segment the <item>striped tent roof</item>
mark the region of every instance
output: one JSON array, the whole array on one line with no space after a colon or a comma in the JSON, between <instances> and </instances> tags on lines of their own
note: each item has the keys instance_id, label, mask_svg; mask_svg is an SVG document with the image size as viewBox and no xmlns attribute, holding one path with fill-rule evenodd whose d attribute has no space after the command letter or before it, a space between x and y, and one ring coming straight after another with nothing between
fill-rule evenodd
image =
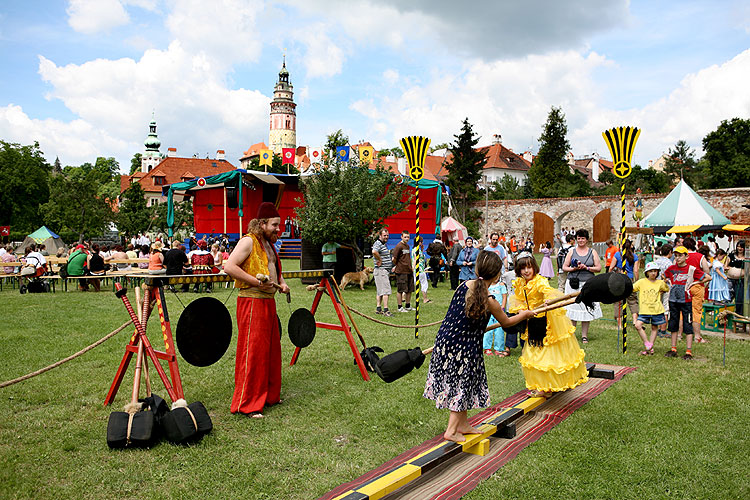
<instances>
[{"instance_id":1,"label":"striped tent roof","mask_svg":"<svg viewBox=\"0 0 750 500\"><path fill-rule=\"evenodd\" d=\"M681 180L668 196L649 214L643 219L643 225L654 228L656 232L663 232L675 226L711 226L706 229L719 229L731 221L698 195L685 181Z\"/></svg>"}]
</instances>

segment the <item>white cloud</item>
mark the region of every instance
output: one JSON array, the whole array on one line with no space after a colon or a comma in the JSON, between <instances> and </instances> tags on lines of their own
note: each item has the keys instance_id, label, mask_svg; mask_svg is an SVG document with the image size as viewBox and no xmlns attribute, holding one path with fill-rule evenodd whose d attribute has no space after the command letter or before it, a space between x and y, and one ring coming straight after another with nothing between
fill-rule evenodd
<instances>
[{"instance_id":1,"label":"white cloud","mask_svg":"<svg viewBox=\"0 0 750 500\"><path fill-rule=\"evenodd\" d=\"M400 76L398 71L393 69L388 69L383 72L383 78L387 85L395 85L398 81Z\"/></svg>"},{"instance_id":2,"label":"white cloud","mask_svg":"<svg viewBox=\"0 0 750 500\"><path fill-rule=\"evenodd\" d=\"M634 160L645 167L650 159L654 159L675 145L678 140L684 140L701 155L703 137L717 127L721 121L738 117L746 119L750 118L750 98L746 83L750 78L750 48L721 65L713 65L683 78L679 87L666 96L640 109L614 111L603 109L594 114L571 135L573 142L586 152L606 150L600 137L601 131L618 125L633 125L643 129L636 147Z\"/></svg>"},{"instance_id":3,"label":"white cloud","mask_svg":"<svg viewBox=\"0 0 750 500\"><path fill-rule=\"evenodd\" d=\"M122 4L119 0L70 0L69 5L65 12L68 14L68 24L76 31L85 34L92 34L103 31L129 23L129 17Z\"/></svg>"},{"instance_id":4,"label":"white cloud","mask_svg":"<svg viewBox=\"0 0 750 500\"><path fill-rule=\"evenodd\" d=\"M323 25L320 24L309 29L300 30L296 39L306 47L306 51L303 60L308 78L326 77L330 77L341 73L345 58L345 50L337 45L325 34Z\"/></svg>"},{"instance_id":5,"label":"white cloud","mask_svg":"<svg viewBox=\"0 0 750 500\"><path fill-rule=\"evenodd\" d=\"M240 0L175 0L165 22L166 26L174 38L180 42L186 51L193 53L204 52L217 67L226 67L236 62L252 62L258 59L262 47L259 30L256 24L256 18L264 9L264 2L255 2L251 3Z\"/></svg>"},{"instance_id":6,"label":"white cloud","mask_svg":"<svg viewBox=\"0 0 750 500\"><path fill-rule=\"evenodd\" d=\"M170 146L178 147L180 154L214 154L217 149L226 149L228 159L235 163L246 147L267 135L269 98L257 91L243 89L233 90L226 87L223 76L204 53L190 54L176 40L165 50L147 50L138 62L129 58L114 60L99 59L80 64L57 65L43 56L39 57L39 73L52 87L47 99L59 99L79 118L69 123L45 120L16 119L24 123L23 130L37 132L29 135L29 141L39 137L46 154L71 155L67 162L92 161L96 155L116 156L121 165L125 165L134 153L142 151L143 147L139 141L146 136L151 113L155 109L163 152ZM0 130L13 128L10 120L23 112L17 107L0 117ZM51 134L44 129L51 125L57 133ZM113 141L117 137L128 137L130 141ZM68 141L73 134L78 134L78 141ZM69 134L61 133L67 126Z\"/></svg>"}]
</instances>

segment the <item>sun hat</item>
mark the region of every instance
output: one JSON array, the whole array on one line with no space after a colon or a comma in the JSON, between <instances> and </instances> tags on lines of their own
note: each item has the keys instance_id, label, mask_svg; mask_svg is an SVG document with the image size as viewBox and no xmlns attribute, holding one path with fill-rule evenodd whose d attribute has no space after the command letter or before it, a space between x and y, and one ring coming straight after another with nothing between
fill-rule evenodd
<instances>
[{"instance_id":1,"label":"sun hat","mask_svg":"<svg viewBox=\"0 0 750 500\"><path fill-rule=\"evenodd\" d=\"M650 262L646 265L645 270L645 272L648 273L648 272L653 270L660 271L659 265L655 262Z\"/></svg>"}]
</instances>

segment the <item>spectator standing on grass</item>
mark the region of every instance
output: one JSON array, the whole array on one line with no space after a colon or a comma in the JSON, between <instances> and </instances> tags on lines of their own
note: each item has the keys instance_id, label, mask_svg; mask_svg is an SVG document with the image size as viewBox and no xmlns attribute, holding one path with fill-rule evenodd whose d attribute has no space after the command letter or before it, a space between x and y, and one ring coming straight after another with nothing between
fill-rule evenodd
<instances>
[{"instance_id":1,"label":"spectator standing on grass","mask_svg":"<svg viewBox=\"0 0 750 500\"><path fill-rule=\"evenodd\" d=\"M589 247L589 232L585 229L579 229L576 233L576 247L570 250L565 260L563 268L569 273L565 287L565 295L580 290L583 285L597 273L601 271L601 262L595 249ZM583 343L588 343L588 334L590 322L603 316L598 302L594 302L594 306L591 310L585 304L572 304L566 307L567 313L574 327L580 320L582 327L581 334Z\"/></svg>"},{"instance_id":2,"label":"spectator standing on grass","mask_svg":"<svg viewBox=\"0 0 750 500\"><path fill-rule=\"evenodd\" d=\"M453 236L453 243L448 253L448 259L450 271L450 277L451 289L455 291L458 286L459 282L460 267L458 263L458 257L463 248L459 241L458 235L457 234Z\"/></svg>"},{"instance_id":3,"label":"spectator standing on grass","mask_svg":"<svg viewBox=\"0 0 750 500\"><path fill-rule=\"evenodd\" d=\"M706 290L705 286L700 282L694 282L691 286L690 292L691 298L694 342L699 343L705 343L708 341L702 338L700 325L703 312L703 306ZM688 237L683 240L683 246L689 250L687 261L687 265L695 267L700 270L710 278L711 271L708 259L704 254L698 251L695 238Z\"/></svg>"},{"instance_id":4,"label":"spectator standing on grass","mask_svg":"<svg viewBox=\"0 0 750 500\"><path fill-rule=\"evenodd\" d=\"M473 247L474 241L470 236L465 239L465 247L459 254L458 259L458 263L460 267L459 279L462 283L468 280L476 279L475 268L476 260L479 252Z\"/></svg>"},{"instance_id":5,"label":"spectator standing on grass","mask_svg":"<svg viewBox=\"0 0 750 500\"><path fill-rule=\"evenodd\" d=\"M729 285L725 270L723 263L723 258L726 257L726 252L722 249L718 249L711 268L711 276L712 278L709 287L709 299L716 302L729 302L730 298Z\"/></svg>"},{"instance_id":6,"label":"spectator standing on grass","mask_svg":"<svg viewBox=\"0 0 750 500\"><path fill-rule=\"evenodd\" d=\"M730 287L733 295L733 299L736 305L735 310L738 314L743 315L744 303L744 279L742 276L741 271L743 267L743 261L746 249L744 240L739 240L736 245L735 251L728 254L729 263L727 268L734 268L730 270L726 272L736 272L739 270L739 274L734 275L740 278L730 278Z\"/></svg>"},{"instance_id":7,"label":"spectator standing on grass","mask_svg":"<svg viewBox=\"0 0 750 500\"><path fill-rule=\"evenodd\" d=\"M438 281L443 281L444 279L441 273L442 268L448 253L440 238L440 234L439 232L435 234L435 238L428 246L426 251L429 257L429 265L432 272L431 279L433 288L437 288Z\"/></svg>"},{"instance_id":8,"label":"spectator standing on grass","mask_svg":"<svg viewBox=\"0 0 750 500\"><path fill-rule=\"evenodd\" d=\"M401 235L401 240L392 251L392 257L394 265L394 272L396 276L397 290L397 297L398 311L401 312L413 311L410 302L411 295L415 289L414 273L411 262L411 254L409 246L410 235L408 231L403 231Z\"/></svg>"},{"instance_id":9,"label":"spectator standing on grass","mask_svg":"<svg viewBox=\"0 0 750 500\"><path fill-rule=\"evenodd\" d=\"M505 249L499 242L499 233L493 232L490 236L490 241L488 245L483 249L495 253L500 257L503 264L503 274L507 268L508 257Z\"/></svg>"},{"instance_id":10,"label":"spectator standing on grass","mask_svg":"<svg viewBox=\"0 0 750 500\"><path fill-rule=\"evenodd\" d=\"M543 256L542 261L539 272L540 275L546 278L551 279L554 275L554 270L551 257L552 249L552 245L550 241L545 242L547 243L540 245L540 252Z\"/></svg>"},{"instance_id":11,"label":"spectator standing on grass","mask_svg":"<svg viewBox=\"0 0 750 500\"><path fill-rule=\"evenodd\" d=\"M502 357L506 357L510 354L510 350L506 347L505 338L505 332L501 326L492 330L485 332L483 340L484 355L494 355ZM508 292L502 275L499 280L490 286L488 290L489 296L494 297L496 301L500 302L502 310L505 311L507 306ZM499 323L499 320L492 316L490 316L489 324Z\"/></svg>"},{"instance_id":12,"label":"spectator standing on grass","mask_svg":"<svg viewBox=\"0 0 750 500\"><path fill-rule=\"evenodd\" d=\"M575 237L571 235L567 234L564 237L564 243L558 253L557 261L558 265L558 291L564 292L568 274L564 269L564 264L568 254L574 245Z\"/></svg>"},{"instance_id":13,"label":"spectator standing on grass","mask_svg":"<svg viewBox=\"0 0 750 500\"><path fill-rule=\"evenodd\" d=\"M666 271L673 263L673 253L671 244L667 243L659 248L660 255L656 257L654 261L659 267L660 274L659 275L661 279L664 279ZM665 312L665 319L669 322L669 293L662 294L662 302ZM668 337L667 330L667 323L660 325L658 336L663 337Z\"/></svg>"},{"instance_id":14,"label":"spectator standing on grass","mask_svg":"<svg viewBox=\"0 0 750 500\"><path fill-rule=\"evenodd\" d=\"M675 259L675 264L669 267L665 274L665 279L670 285L670 294L669 298L670 316L668 328L671 333L671 348L664 356L669 357L677 357L677 342L680 316L682 313L682 329L686 339L686 352L682 359L692 360L693 326L691 321L692 309L690 290L692 284L696 281L708 282L711 278L698 268L687 265L688 249L683 246L679 246L674 249Z\"/></svg>"},{"instance_id":15,"label":"spectator standing on grass","mask_svg":"<svg viewBox=\"0 0 750 500\"><path fill-rule=\"evenodd\" d=\"M615 252L610 268L610 272L621 272L625 274L634 282L638 280L640 263L637 254L634 252L632 240L627 239L623 245L622 251ZM632 323L636 322L639 311L637 294L634 292L626 299L627 307L632 316ZM622 310L620 301L615 305L614 312L619 326L621 321L620 314Z\"/></svg>"},{"instance_id":16,"label":"spectator standing on grass","mask_svg":"<svg viewBox=\"0 0 750 500\"><path fill-rule=\"evenodd\" d=\"M669 295L669 288L665 282L659 278L659 265L653 261L646 265L645 272L646 277L635 282L633 286L633 291L638 294L639 306L639 314L635 322L635 326L644 344L644 349L639 355L654 355L653 346L657 335L657 331L660 326L666 324L662 299L663 294ZM651 324L651 334L648 338L644 329L644 324Z\"/></svg>"},{"instance_id":17,"label":"spectator standing on grass","mask_svg":"<svg viewBox=\"0 0 750 500\"><path fill-rule=\"evenodd\" d=\"M341 245L330 240L323 244L321 249L322 259L324 269L330 269L334 271L334 275L336 274L337 254L337 249L341 247Z\"/></svg>"},{"instance_id":18,"label":"spectator standing on grass","mask_svg":"<svg viewBox=\"0 0 750 500\"><path fill-rule=\"evenodd\" d=\"M389 232L387 228L382 228L379 233L378 238L375 242L372 248L372 252L374 263L374 269L373 273L376 286L376 313L389 317L393 316L388 307L388 301L392 290L390 280L390 275L392 268L392 264L391 251L387 248L387 244L389 237Z\"/></svg>"},{"instance_id":19,"label":"spectator standing on grass","mask_svg":"<svg viewBox=\"0 0 750 500\"><path fill-rule=\"evenodd\" d=\"M619 247L615 246L613 241L609 240L606 244L607 248L605 251L605 262L606 270L609 271L615 254L619 251Z\"/></svg>"}]
</instances>

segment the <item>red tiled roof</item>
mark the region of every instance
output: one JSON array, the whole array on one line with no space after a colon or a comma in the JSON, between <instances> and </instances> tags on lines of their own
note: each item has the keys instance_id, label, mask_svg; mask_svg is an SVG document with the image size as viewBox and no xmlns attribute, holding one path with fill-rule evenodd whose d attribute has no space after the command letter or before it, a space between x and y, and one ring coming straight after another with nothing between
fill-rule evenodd
<instances>
[{"instance_id":1,"label":"red tiled roof","mask_svg":"<svg viewBox=\"0 0 750 500\"><path fill-rule=\"evenodd\" d=\"M192 178L199 177L205 177L229 171L236 169L232 164L225 160L191 158L171 157L167 157L149 172L145 174L138 172L131 177L137 178L142 187L145 192L153 192L161 193L162 186L180 182L186 177ZM163 185L155 185L153 179L155 177L164 177L164 181Z\"/></svg>"},{"instance_id":2,"label":"red tiled roof","mask_svg":"<svg viewBox=\"0 0 750 500\"><path fill-rule=\"evenodd\" d=\"M260 149L269 149L263 141L259 143L254 144L244 152L242 158L239 160L243 160L247 158L251 158L255 156L260 156Z\"/></svg>"},{"instance_id":3,"label":"red tiled roof","mask_svg":"<svg viewBox=\"0 0 750 500\"><path fill-rule=\"evenodd\" d=\"M530 168L531 164L521 156L513 152L501 144L492 144L492 145L478 148L477 150L483 152L487 158L487 162L484 167L484 169L494 168L514 170L526 171Z\"/></svg>"}]
</instances>

